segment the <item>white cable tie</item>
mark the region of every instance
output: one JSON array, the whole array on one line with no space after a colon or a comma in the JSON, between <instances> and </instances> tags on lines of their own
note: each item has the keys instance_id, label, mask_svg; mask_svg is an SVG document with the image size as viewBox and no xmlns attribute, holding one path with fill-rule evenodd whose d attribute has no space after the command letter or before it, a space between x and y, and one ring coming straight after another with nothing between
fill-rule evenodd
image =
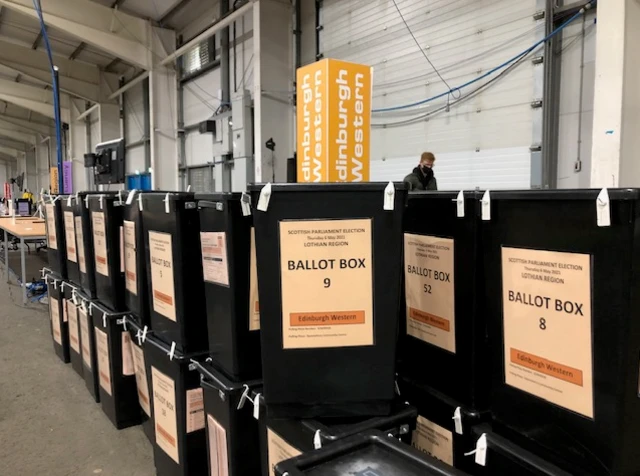
<instances>
[{"instance_id":1,"label":"white cable tie","mask_svg":"<svg viewBox=\"0 0 640 476\"><path fill-rule=\"evenodd\" d=\"M122 190L118 190L118 195L119 205L122 205L123 201L122 203L122 198L121 194Z\"/></svg>"},{"instance_id":2,"label":"white cable tie","mask_svg":"<svg viewBox=\"0 0 640 476\"><path fill-rule=\"evenodd\" d=\"M78 192L76 192L74 196L74 198L76 202L77 205L78 201Z\"/></svg>"},{"instance_id":3,"label":"white cable tie","mask_svg":"<svg viewBox=\"0 0 640 476\"><path fill-rule=\"evenodd\" d=\"M89 307L88 311L90 316L93 316L93 307L95 307L94 303L91 301L90 300Z\"/></svg>"},{"instance_id":4,"label":"white cable tie","mask_svg":"<svg viewBox=\"0 0 640 476\"><path fill-rule=\"evenodd\" d=\"M490 191L486 190L481 200L482 216L482 221L491 221L491 206Z\"/></svg>"},{"instance_id":5,"label":"white cable tie","mask_svg":"<svg viewBox=\"0 0 640 476\"><path fill-rule=\"evenodd\" d=\"M103 208L103 204L104 196L102 193L99 197L99 204L101 211Z\"/></svg>"},{"instance_id":6,"label":"white cable tie","mask_svg":"<svg viewBox=\"0 0 640 476\"><path fill-rule=\"evenodd\" d=\"M243 408L249 396L250 389L248 385L245 384L243 385L244 389L237 406L237 410L239 410Z\"/></svg>"},{"instance_id":7,"label":"white cable tie","mask_svg":"<svg viewBox=\"0 0 640 476\"><path fill-rule=\"evenodd\" d=\"M271 195L272 191L272 186L270 182L261 189L257 206L257 209L261 211L266 212L268 208Z\"/></svg>"},{"instance_id":8,"label":"white cable tie","mask_svg":"<svg viewBox=\"0 0 640 476\"><path fill-rule=\"evenodd\" d=\"M107 328L107 316L106 312L103 312L102 319L103 323L103 327L106 328Z\"/></svg>"},{"instance_id":9,"label":"white cable tie","mask_svg":"<svg viewBox=\"0 0 640 476\"><path fill-rule=\"evenodd\" d=\"M74 196L70 195L67 198L67 207L71 207L71 201L73 197Z\"/></svg>"},{"instance_id":10,"label":"white cable tie","mask_svg":"<svg viewBox=\"0 0 640 476\"><path fill-rule=\"evenodd\" d=\"M56 281L54 277L53 285L54 283L54 289L58 290L57 289L57 279Z\"/></svg>"},{"instance_id":11,"label":"white cable tie","mask_svg":"<svg viewBox=\"0 0 640 476\"><path fill-rule=\"evenodd\" d=\"M454 412L454 414L452 418L454 420L455 432L458 434L462 435L463 433L462 420L461 411L461 407L457 407Z\"/></svg>"},{"instance_id":12,"label":"white cable tie","mask_svg":"<svg viewBox=\"0 0 640 476\"><path fill-rule=\"evenodd\" d=\"M89 195L87 194L84 199L85 204L85 208L89 208L89 204L88 206L89 200Z\"/></svg>"},{"instance_id":13,"label":"white cable tie","mask_svg":"<svg viewBox=\"0 0 640 476\"><path fill-rule=\"evenodd\" d=\"M186 191L189 192L191 191L191 184L189 184Z\"/></svg>"},{"instance_id":14,"label":"white cable tie","mask_svg":"<svg viewBox=\"0 0 640 476\"><path fill-rule=\"evenodd\" d=\"M250 216L251 214L251 198L249 194L245 192L243 192L241 196L241 205L243 216Z\"/></svg>"},{"instance_id":15,"label":"white cable tie","mask_svg":"<svg viewBox=\"0 0 640 476\"><path fill-rule=\"evenodd\" d=\"M127 320L125 315L122 320L122 323L124 331L127 331L128 330L127 325Z\"/></svg>"},{"instance_id":16,"label":"white cable tie","mask_svg":"<svg viewBox=\"0 0 640 476\"><path fill-rule=\"evenodd\" d=\"M395 382L395 388L396 394L400 396L401 394L398 383L397 384L397 379Z\"/></svg>"},{"instance_id":17,"label":"white cable tie","mask_svg":"<svg viewBox=\"0 0 640 476\"><path fill-rule=\"evenodd\" d=\"M466 456L475 455L475 463L482 466L486 466L487 441L487 436L484 432L479 438L476 443L476 448L469 452L463 454Z\"/></svg>"},{"instance_id":18,"label":"white cable tie","mask_svg":"<svg viewBox=\"0 0 640 476\"><path fill-rule=\"evenodd\" d=\"M137 198L138 202L139 211L143 211L142 194L143 193L140 193Z\"/></svg>"},{"instance_id":19,"label":"white cable tie","mask_svg":"<svg viewBox=\"0 0 640 476\"><path fill-rule=\"evenodd\" d=\"M72 300L75 306L76 305L77 307L78 302L76 289L74 288L72 291Z\"/></svg>"},{"instance_id":20,"label":"white cable tie","mask_svg":"<svg viewBox=\"0 0 640 476\"><path fill-rule=\"evenodd\" d=\"M164 200L163 200L165 203L165 213L169 214L170 212L170 200L169 202L170 193L167 193Z\"/></svg>"},{"instance_id":21,"label":"white cable tie","mask_svg":"<svg viewBox=\"0 0 640 476\"><path fill-rule=\"evenodd\" d=\"M130 191L127 197L125 204L127 205L131 205L135 196L135 194L137 190L135 189L134 189Z\"/></svg>"},{"instance_id":22,"label":"white cable tie","mask_svg":"<svg viewBox=\"0 0 640 476\"><path fill-rule=\"evenodd\" d=\"M136 333L136 337L138 341L138 345L141 346L142 346L141 332L139 328Z\"/></svg>"},{"instance_id":23,"label":"white cable tie","mask_svg":"<svg viewBox=\"0 0 640 476\"><path fill-rule=\"evenodd\" d=\"M172 361L173 360L176 348L176 344L174 340L171 345L170 351L168 354L170 361Z\"/></svg>"},{"instance_id":24,"label":"white cable tie","mask_svg":"<svg viewBox=\"0 0 640 476\"><path fill-rule=\"evenodd\" d=\"M314 449L316 449L317 450L322 448L321 430L317 430L314 435L313 440Z\"/></svg>"},{"instance_id":25,"label":"white cable tie","mask_svg":"<svg viewBox=\"0 0 640 476\"><path fill-rule=\"evenodd\" d=\"M254 399L253 402L253 415L254 419L259 420L260 414L260 398L261 394L259 392Z\"/></svg>"},{"instance_id":26,"label":"white cable tie","mask_svg":"<svg viewBox=\"0 0 640 476\"><path fill-rule=\"evenodd\" d=\"M597 221L597 227L607 227L611 226L611 222L610 201L608 192L607 188L603 188L600 192L598 196L596 201Z\"/></svg>"},{"instance_id":27,"label":"white cable tie","mask_svg":"<svg viewBox=\"0 0 640 476\"><path fill-rule=\"evenodd\" d=\"M60 292L64 292L65 284L67 284L63 281L62 280L61 285Z\"/></svg>"},{"instance_id":28,"label":"white cable tie","mask_svg":"<svg viewBox=\"0 0 640 476\"><path fill-rule=\"evenodd\" d=\"M458 193L458 194L456 199L452 200L456 202L457 208L457 217L462 219L465 215L464 194L462 190Z\"/></svg>"},{"instance_id":29,"label":"white cable tie","mask_svg":"<svg viewBox=\"0 0 640 476\"><path fill-rule=\"evenodd\" d=\"M387 211L393 211L395 203L395 188L393 182L389 182L384 191L384 204L383 209Z\"/></svg>"},{"instance_id":30,"label":"white cable tie","mask_svg":"<svg viewBox=\"0 0 640 476\"><path fill-rule=\"evenodd\" d=\"M148 329L149 328L145 325L143 330L142 337L142 342L144 343L146 341L146 337Z\"/></svg>"}]
</instances>

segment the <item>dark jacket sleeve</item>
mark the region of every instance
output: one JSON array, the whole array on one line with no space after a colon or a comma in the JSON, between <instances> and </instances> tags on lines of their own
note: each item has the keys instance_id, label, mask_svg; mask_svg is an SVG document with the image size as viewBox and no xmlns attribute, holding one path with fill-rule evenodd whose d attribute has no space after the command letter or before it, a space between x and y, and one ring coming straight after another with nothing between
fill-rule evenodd
<instances>
[{"instance_id":1,"label":"dark jacket sleeve","mask_svg":"<svg viewBox=\"0 0 640 476\"><path fill-rule=\"evenodd\" d=\"M405 177L403 181L407 186L410 191L415 190L424 190L424 187L417 176L413 173L410 173Z\"/></svg>"},{"instance_id":2,"label":"dark jacket sleeve","mask_svg":"<svg viewBox=\"0 0 640 476\"><path fill-rule=\"evenodd\" d=\"M436 191L438 190L437 185L437 181L435 177L433 177L429 182L427 185L427 190L431 190Z\"/></svg>"}]
</instances>

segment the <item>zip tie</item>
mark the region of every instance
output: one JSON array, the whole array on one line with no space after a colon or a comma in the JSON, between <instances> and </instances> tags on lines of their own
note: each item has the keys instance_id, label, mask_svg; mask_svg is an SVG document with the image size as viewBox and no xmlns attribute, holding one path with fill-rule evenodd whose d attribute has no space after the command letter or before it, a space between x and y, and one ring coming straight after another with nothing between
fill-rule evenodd
<instances>
[{"instance_id":1,"label":"zip tie","mask_svg":"<svg viewBox=\"0 0 640 476\"><path fill-rule=\"evenodd\" d=\"M64 290L66 283L63 281L62 280L61 287L60 291L63 292L64 292Z\"/></svg>"},{"instance_id":2,"label":"zip tie","mask_svg":"<svg viewBox=\"0 0 640 476\"><path fill-rule=\"evenodd\" d=\"M138 345L141 346L142 346L141 332L139 328L136 333L136 337L138 341Z\"/></svg>"},{"instance_id":3,"label":"zip tie","mask_svg":"<svg viewBox=\"0 0 640 476\"><path fill-rule=\"evenodd\" d=\"M401 394L398 383L397 384L397 379L395 382L395 390L397 394L398 395L400 396Z\"/></svg>"},{"instance_id":4,"label":"zip tie","mask_svg":"<svg viewBox=\"0 0 640 476\"><path fill-rule=\"evenodd\" d=\"M138 202L139 211L143 211L142 194L143 193L140 193L137 198Z\"/></svg>"},{"instance_id":5,"label":"zip tie","mask_svg":"<svg viewBox=\"0 0 640 476\"><path fill-rule=\"evenodd\" d=\"M89 195L87 194L84 199L85 204L85 208L89 208L88 201L89 203Z\"/></svg>"},{"instance_id":6,"label":"zip tie","mask_svg":"<svg viewBox=\"0 0 640 476\"><path fill-rule=\"evenodd\" d=\"M260 398L261 394L259 392L253 400L253 415L254 419L259 420L260 414Z\"/></svg>"},{"instance_id":7,"label":"zip tie","mask_svg":"<svg viewBox=\"0 0 640 476\"><path fill-rule=\"evenodd\" d=\"M241 196L241 200L240 200L242 211L243 216L250 216L251 214L251 197L248 193L244 192L243 192Z\"/></svg>"},{"instance_id":8,"label":"zip tie","mask_svg":"<svg viewBox=\"0 0 640 476\"><path fill-rule=\"evenodd\" d=\"M475 463L482 466L486 466L487 441L487 436L484 432L479 438L476 443L476 448L469 452L463 454L466 456L475 455Z\"/></svg>"},{"instance_id":9,"label":"zip tie","mask_svg":"<svg viewBox=\"0 0 640 476\"><path fill-rule=\"evenodd\" d=\"M135 194L137 190L135 189L134 189L130 191L127 197L125 204L130 206L133 201Z\"/></svg>"},{"instance_id":10,"label":"zip tie","mask_svg":"<svg viewBox=\"0 0 640 476\"><path fill-rule=\"evenodd\" d=\"M145 325L143 330L142 337L142 342L144 343L146 341L146 337L148 329L149 328Z\"/></svg>"},{"instance_id":11,"label":"zip tie","mask_svg":"<svg viewBox=\"0 0 640 476\"><path fill-rule=\"evenodd\" d=\"M261 211L266 212L268 208L271 195L272 191L272 186L270 182L261 189L257 206L257 209Z\"/></svg>"},{"instance_id":12,"label":"zip tie","mask_svg":"<svg viewBox=\"0 0 640 476\"><path fill-rule=\"evenodd\" d=\"M170 351L168 354L170 361L172 361L174 357L176 346L175 340L174 342L172 342Z\"/></svg>"},{"instance_id":13,"label":"zip tie","mask_svg":"<svg viewBox=\"0 0 640 476\"><path fill-rule=\"evenodd\" d=\"M127 331L128 330L127 326L127 322L126 315L124 318L123 316L122 323L124 331Z\"/></svg>"},{"instance_id":14,"label":"zip tie","mask_svg":"<svg viewBox=\"0 0 640 476\"><path fill-rule=\"evenodd\" d=\"M99 197L99 204L101 211L103 208L103 202L104 196L102 193Z\"/></svg>"},{"instance_id":15,"label":"zip tie","mask_svg":"<svg viewBox=\"0 0 640 476\"><path fill-rule=\"evenodd\" d=\"M167 193L164 200L163 200L165 203L165 213L169 214L170 212L170 200L169 202L170 193Z\"/></svg>"},{"instance_id":16,"label":"zip tie","mask_svg":"<svg viewBox=\"0 0 640 476\"><path fill-rule=\"evenodd\" d=\"M95 306L93 302L90 302L89 305L89 315L92 316L93 316L93 307L95 307Z\"/></svg>"},{"instance_id":17,"label":"zip tie","mask_svg":"<svg viewBox=\"0 0 640 476\"><path fill-rule=\"evenodd\" d=\"M189 184L186 191L189 192L191 191L191 184Z\"/></svg>"},{"instance_id":18,"label":"zip tie","mask_svg":"<svg viewBox=\"0 0 640 476\"><path fill-rule=\"evenodd\" d=\"M54 289L58 290L57 289L57 279L56 281L54 277L53 285L54 283Z\"/></svg>"},{"instance_id":19,"label":"zip tie","mask_svg":"<svg viewBox=\"0 0 640 476\"><path fill-rule=\"evenodd\" d=\"M77 297L77 293L75 289L75 287L72 291L72 300L75 306L76 305L77 307L78 302Z\"/></svg>"},{"instance_id":20,"label":"zip tie","mask_svg":"<svg viewBox=\"0 0 640 476\"><path fill-rule=\"evenodd\" d=\"M118 195L119 205L122 205L123 202L122 201L121 190L118 190Z\"/></svg>"},{"instance_id":21,"label":"zip tie","mask_svg":"<svg viewBox=\"0 0 640 476\"><path fill-rule=\"evenodd\" d=\"M317 430L314 435L313 440L314 449L317 450L322 448L321 431L319 430Z\"/></svg>"},{"instance_id":22,"label":"zip tie","mask_svg":"<svg viewBox=\"0 0 640 476\"><path fill-rule=\"evenodd\" d=\"M457 217L462 219L465 215L464 196L462 189L458 194L456 199L452 201L456 202L457 208Z\"/></svg>"},{"instance_id":23,"label":"zip tie","mask_svg":"<svg viewBox=\"0 0 640 476\"><path fill-rule=\"evenodd\" d=\"M491 206L490 191L486 190L481 200L482 216L482 221L491 221Z\"/></svg>"},{"instance_id":24,"label":"zip tie","mask_svg":"<svg viewBox=\"0 0 640 476\"><path fill-rule=\"evenodd\" d=\"M597 227L607 227L611 226L611 220L610 203L609 196L607 188L603 188L600 192L598 196L596 201L597 221Z\"/></svg>"},{"instance_id":25,"label":"zip tie","mask_svg":"<svg viewBox=\"0 0 640 476\"><path fill-rule=\"evenodd\" d=\"M384 204L383 208L387 211L393 211L395 202L395 188L393 182L389 182L384 191Z\"/></svg>"},{"instance_id":26,"label":"zip tie","mask_svg":"<svg viewBox=\"0 0 640 476\"><path fill-rule=\"evenodd\" d=\"M67 198L67 207L71 207L71 201L73 196L71 195L70 194Z\"/></svg>"},{"instance_id":27,"label":"zip tie","mask_svg":"<svg viewBox=\"0 0 640 476\"><path fill-rule=\"evenodd\" d=\"M455 432L458 434L462 435L463 433L462 420L461 411L461 407L458 406L454 411L454 415L452 419L454 420Z\"/></svg>"},{"instance_id":28,"label":"zip tie","mask_svg":"<svg viewBox=\"0 0 640 476\"><path fill-rule=\"evenodd\" d=\"M103 323L103 327L106 328L107 328L107 317L106 312L103 312L102 319Z\"/></svg>"},{"instance_id":29,"label":"zip tie","mask_svg":"<svg viewBox=\"0 0 640 476\"><path fill-rule=\"evenodd\" d=\"M76 202L77 205L78 201L78 192L76 192L74 196L74 198Z\"/></svg>"},{"instance_id":30,"label":"zip tie","mask_svg":"<svg viewBox=\"0 0 640 476\"><path fill-rule=\"evenodd\" d=\"M239 402L237 406L237 410L241 410L244 406L246 402L246 400L250 400L249 395L250 389L248 385L244 384L244 386L243 384L244 390L240 398Z\"/></svg>"}]
</instances>

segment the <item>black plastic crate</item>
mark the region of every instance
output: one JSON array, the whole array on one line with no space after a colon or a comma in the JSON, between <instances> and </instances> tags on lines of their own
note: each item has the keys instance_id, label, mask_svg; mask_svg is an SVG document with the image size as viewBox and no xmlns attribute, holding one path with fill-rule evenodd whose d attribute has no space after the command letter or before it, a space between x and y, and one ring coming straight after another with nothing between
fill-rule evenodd
<instances>
[{"instance_id":1,"label":"black plastic crate","mask_svg":"<svg viewBox=\"0 0 640 476\"><path fill-rule=\"evenodd\" d=\"M342 476L346 475L363 476L425 476L429 475L448 476L462 476L466 474L420 452L379 431L370 431L340 441L314 452L310 452L278 464L275 470L275 476Z\"/></svg>"},{"instance_id":2,"label":"black plastic crate","mask_svg":"<svg viewBox=\"0 0 640 476\"><path fill-rule=\"evenodd\" d=\"M124 257L121 253L123 238L123 206L125 202L122 192L105 193L90 195L88 203L91 216L92 236L94 256L96 296L99 301L113 311L121 312L126 310L124 296L125 285L124 268Z\"/></svg>"},{"instance_id":3,"label":"black plastic crate","mask_svg":"<svg viewBox=\"0 0 640 476\"><path fill-rule=\"evenodd\" d=\"M69 341L68 326L66 318L66 303L64 287L64 281L60 276L53 274L45 274L45 282L47 283L49 304L49 310L51 331L53 339L53 345L55 353L64 363L70 363L70 358Z\"/></svg>"},{"instance_id":4,"label":"black plastic crate","mask_svg":"<svg viewBox=\"0 0 640 476\"><path fill-rule=\"evenodd\" d=\"M229 476L260 475L260 450L258 421L253 417L253 407L250 396L251 390L261 385L261 380L232 382L221 372L208 364L196 365L202 376L201 386L204 392L204 405L208 446L209 474L217 476Z\"/></svg>"},{"instance_id":5,"label":"black plastic crate","mask_svg":"<svg viewBox=\"0 0 640 476\"><path fill-rule=\"evenodd\" d=\"M193 193L181 192L162 193L146 192L141 194L142 212L142 224L146 242L145 256L150 297L151 327L158 338L168 343L175 342L178 350L182 353L195 353L207 351L208 347L206 309L200 243L200 234L199 216Z\"/></svg>"},{"instance_id":6,"label":"black plastic crate","mask_svg":"<svg viewBox=\"0 0 640 476\"><path fill-rule=\"evenodd\" d=\"M152 335L148 335L143 343L147 372L151 380L151 394L153 408L155 431L154 460L158 476L182 476L207 474L207 442L206 438L203 390L200 386L200 375L191 364L192 360L206 359L206 354L182 354L176 351L172 353L171 346Z\"/></svg>"},{"instance_id":7,"label":"black plastic crate","mask_svg":"<svg viewBox=\"0 0 640 476\"><path fill-rule=\"evenodd\" d=\"M67 280L65 231L63 218L62 216L61 201L65 197L56 195L43 195L44 206L45 210L45 224L47 236L47 251L49 266L51 270L63 278Z\"/></svg>"},{"instance_id":8,"label":"black plastic crate","mask_svg":"<svg viewBox=\"0 0 640 476\"><path fill-rule=\"evenodd\" d=\"M368 416L389 414L395 393L395 368L398 313L401 292L402 220L407 193L403 184L362 183L358 184L303 184L251 185L258 266L263 374L266 402L273 417Z\"/></svg>"},{"instance_id":9,"label":"black plastic crate","mask_svg":"<svg viewBox=\"0 0 640 476\"><path fill-rule=\"evenodd\" d=\"M81 352L83 368L83 376L87 389L96 402L100 403L100 392L99 375L97 369L97 355L95 341L95 330L92 317L93 309L93 305L88 296L81 292L76 292L78 303L77 309L78 313L78 321L80 332Z\"/></svg>"},{"instance_id":10,"label":"black plastic crate","mask_svg":"<svg viewBox=\"0 0 640 476\"><path fill-rule=\"evenodd\" d=\"M489 353L487 338L483 272L483 252L480 229L481 217L480 192L464 192L461 205L458 192L419 192L410 194L404 220L404 302L401 317L398 373L433 387L468 407L481 411L488 409L490 390Z\"/></svg>"},{"instance_id":11,"label":"black plastic crate","mask_svg":"<svg viewBox=\"0 0 640 476\"><path fill-rule=\"evenodd\" d=\"M469 408L438 391L419 382L404 378L399 378L398 382L401 398L416 406L418 411L417 424L412 436L411 444L417 449L448 464L464 471L473 472L474 466L473 459L464 454L471 451L476 440L471 431L472 427L490 419L490 414L486 412L479 412Z\"/></svg>"},{"instance_id":12,"label":"black plastic crate","mask_svg":"<svg viewBox=\"0 0 640 476\"><path fill-rule=\"evenodd\" d=\"M77 199L79 207L79 215L76 219L76 241L80 274L80 283L84 294L91 299L96 299L95 263L91 214L89 208L89 197L101 193L84 191L77 194Z\"/></svg>"},{"instance_id":13,"label":"black plastic crate","mask_svg":"<svg viewBox=\"0 0 640 476\"><path fill-rule=\"evenodd\" d=\"M318 419L293 419L271 418L267 409L263 408L260 413L260 430L262 469L262 476L273 476L275 465L286 459L333 444L354 435L360 434L372 430L379 430L408 444L411 444L411 436L416 427L417 409L413 406L401 401L395 401L390 416L378 417L322 418ZM254 394L253 399L257 398L262 401L260 397Z\"/></svg>"},{"instance_id":14,"label":"black plastic crate","mask_svg":"<svg viewBox=\"0 0 640 476\"><path fill-rule=\"evenodd\" d=\"M491 366L493 392L491 410L495 421L524 437L526 448L537 453L545 451L558 467L568 463L581 474L626 476L640 474L640 459L635 448L635 436L640 430L640 404L638 385L638 357L640 353L640 218L640 191L635 189L611 189L599 198L601 190L575 190L496 192L490 195L490 220L485 222L486 283L488 300L490 337L494 351Z\"/></svg>"},{"instance_id":15,"label":"black plastic crate","mask_svg":"<svg viewBox=\"0 0 640 476\"><path fill-rule=\"evenodd\" d=\"M75 286L81 286L80 276L79 259L77 246L76 219L80 213L80 205L76 195L69 195L60 198L61 213L65 235L66 263L67 274L68 278Z\"/></svg>"},{"instance_id":16,"label":"black plastic crate","mask_svg":"<svg viewBox=\"0 0 640 476\"><path fill-rule=\"evenodd\" d=\"M494 431L488 423L472 427L471 432L476 441L469 451L474 451L480 438L484 435L486 439L486 455L483 464L478 464L475 460L475 454L467 456L472 469L470 473L479 476L509 475L526 476L556 476L585 475L590 474L579 470L568 472L546 460L539 455L533 453L516 444L511 440L500 435Z\"/></svg>"},{"instance_id":17,"label":"black plastic crate","mask_svg":"<svg viewBox=\"0 0 640 476\"><path fill-rule=\"evenodd\" d=\"M81 333L79 319L78 306L81 302L77 295L79 288L66 282L65 287L65 294L67 294L67 288L69 288L70 292L66 301L69 338L70 356L70 361L73 369L80 377L84 377L83 368Z\"/></svg>"},{"instance_id":18,"label":"black plastic crate","mask_svg":"<svg viewBox=\"0 0 640 476\"><path fill-rule=\"evenodd\" d=\"M94 302L90 309L94 327L100 398L102 409L109 419L118 430L141 424L142 416L138 401L135 372L130 342L130 335L126 328L126 313L114 313L101 303Z\"/></svg>"},{"instance_id":19,"label":"black plastic crate","mask_svg":"<svg viewBox=\"0 0 640 476\"><path fill-rule=\"evenodd\" d=\"M242 210L240 193L220 193L216 194L196 194L200 216L200 235L203 273L206 301L209 350L215 366L235 380L260 378L261 373L260 321L257 276L257 266L255 260L255 233L250 215L245 216Z\"/></svg>"},{"instance_id":20,"label":"black plastic crate","mask_svg":"<svg viewBox=\"0 0 640 476\"><path fill-rule=\"evenodd\" d=\"M135 315L141 325L150 325L149 292L146 262L146 241L142 223L141 204L139 198L141 193L134 190L128 193L123 212L123 234L125 277L125 303L128 310Z\"/></svg>"}]
</instances>

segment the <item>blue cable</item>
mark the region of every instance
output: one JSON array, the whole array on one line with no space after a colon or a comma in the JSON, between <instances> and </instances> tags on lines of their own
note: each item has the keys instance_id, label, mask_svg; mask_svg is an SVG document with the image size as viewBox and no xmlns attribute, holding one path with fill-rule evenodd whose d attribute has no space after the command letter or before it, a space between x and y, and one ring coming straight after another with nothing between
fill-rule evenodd
<instances>
[{"instance_id":1,"label":"blue cable","mask_svg":"<svg viewBox=\"0 0 640 476\"><path fill-rule=\"evenodd\" d=\"M567 26L577 19L596 3L596 0L592 0L582 8L579 12L574 15L567 21L557 28L544 38L540 40L530 47L496 67L488 71L482 75L457 87L455 87L443 93L437 95L414 103L403 105L376 109L372 109L373 113L394 111L411 108L428 103L446 96L469 86L489 76L497 71L506 67L528 54L563 30Z\"/></svg>"},{"instance_id":2,"label":"blue cable","mask_svg":"<svg viewBox=\"0 0 640 476\"><path fill-rule=\"evenodd\" d=\"M49 61L52 77L52 82L54 105L54 116L56 132L57 148L57 163L58 173L59 193L63 193L63 177L62 164L63 160L62 153L62 128L61 119L59 113L58 96L59 98L59 88L55 73L52 52L42 12L41 6L39 0L33 0L34 8L38 16L40 23L42 35L45 43L45 47Z\"/></svg>"}]
</instances>

